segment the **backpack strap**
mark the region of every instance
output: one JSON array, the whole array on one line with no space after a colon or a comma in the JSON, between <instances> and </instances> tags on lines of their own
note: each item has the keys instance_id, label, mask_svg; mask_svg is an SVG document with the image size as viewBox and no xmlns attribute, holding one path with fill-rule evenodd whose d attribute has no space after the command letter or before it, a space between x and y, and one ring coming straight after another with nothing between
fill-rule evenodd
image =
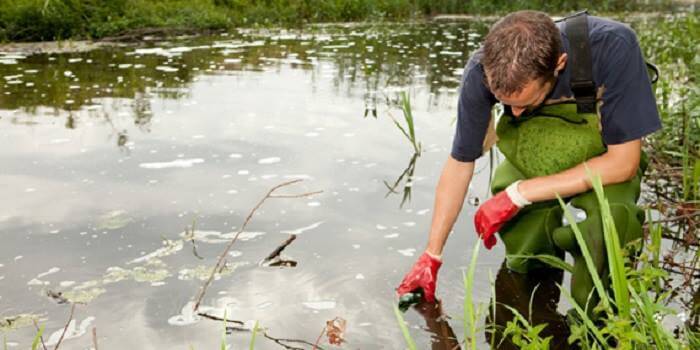
<instances>
[{"instance_id":1,"label":"backpack strap","mask_svg":"<svg viewBox=\"0 0 700 350\"><path fill-rule=\"evenodd\" d=\"M588 32L587 13L585 11L565 19L566 27L566 34L569 40L569 59L571 70L570 85L576 101L577 109L577 113L596 113L596 96L595 85L592 75L592 60Z\"/></svg>"}]
</instances>

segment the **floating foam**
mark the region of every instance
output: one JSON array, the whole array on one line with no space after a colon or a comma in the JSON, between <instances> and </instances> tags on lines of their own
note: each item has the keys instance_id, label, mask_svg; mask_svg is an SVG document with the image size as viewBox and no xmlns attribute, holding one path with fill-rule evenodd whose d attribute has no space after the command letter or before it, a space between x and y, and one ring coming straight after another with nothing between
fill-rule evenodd
<instances>
[{"instance_id":1,"label":"floating foam","mask_svg":"<svg viewBox=\"0 0 700 350\"><path fill-rule=\"evenodd\" d=\"M314 229L320 226L323 222L324 221L320 221L304 227L292 230L284 230L280 232L282 233L289 234L293 234L295 235L300 234L306 231Z\"/></svg>"},{"instance_id":2,"label":"floating foam","mask_svg":"<svg viewBox=\"0 0 700 350\"><path fill-rule=\"evenodd\" d=\"M205 159L198 158L193 159L179 159L169 162L142 163L139 165L141 168L152 169L177 168L187 168L191 167L195 164L203 163Z\"/></svg>"},{"instance_id":3,"label":"floating foam","mask_svg":"<svg viewBox=\"0 0 700 350\"><path fill-rule=\"evenodd\" d=\"M79 337L87 333L87 330L95 319L93 316L89 316L82 321L78 327L76 327L76 320L71 320L67 328L65 328L65 336L64 333L64 327L51 334L46 343L47 346L56 345L63 335L63 341L70 339Z\"/></svg>"},{"instance_id":4,"label":"floating foam","mask_svg":"<svg viewBox=\"0 0 700 350\"><path fill-rule=\"evenodd\" d=\"M413 257L416 250L415 248L407 248L409 249L397 250L397 252L405 256L411 257L412 255Z\"/></svg>"},{"instance_id":5,"label":"floating foam","mask_svg":"<svg viewBox=\"0 0 700 350\"><path fill-rule=\"evenodd\" d=\"M307 308L315 310L327 310L332 309L336 307L336 302L331 300L327 300L325 301L313 301L303 302L302 305Z\"/></svg>"},{"instance_id":6,"label":"floating foam","mask_svg":"<svg viewBox=\"0 0 700 350\"><path fill-rule=\"evenodd\" d=\"M260 159L258 160L258 164L271 164L278 163L282 160L278 157L268 157L270 158L266 158Z\"/></svg>"}]
</instances>

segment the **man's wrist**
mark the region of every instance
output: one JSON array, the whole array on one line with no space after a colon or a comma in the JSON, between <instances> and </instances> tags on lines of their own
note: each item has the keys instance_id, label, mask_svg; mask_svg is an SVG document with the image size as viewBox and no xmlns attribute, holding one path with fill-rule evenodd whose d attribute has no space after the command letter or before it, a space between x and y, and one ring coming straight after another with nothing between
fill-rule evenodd
<instances>
[{"instance_id":1,"label":"man's wrist","mask_svg":"<svg viewBox=\"0 0 700 350\"><path fill-rule=\"evenodd\" d=\"M510 185L506 188L506 192L508 196L513 203L520 208L525 206L533 203L530 201L520 192L519 187L523 180L518 180Z\"/></svg>"},{"instance_id":2,"label":"man's wrist","mask_svg":"<svg viewBox=\"0 0 700 350\"><path fill-rule=\"evenodd\" d=\"M437 260L442 261L441 257L442 257L441 253L437 253L437 254L433 252L428 248L429 249L426 249L425 253L432 258Z\"/></svg>"}]
</instances>

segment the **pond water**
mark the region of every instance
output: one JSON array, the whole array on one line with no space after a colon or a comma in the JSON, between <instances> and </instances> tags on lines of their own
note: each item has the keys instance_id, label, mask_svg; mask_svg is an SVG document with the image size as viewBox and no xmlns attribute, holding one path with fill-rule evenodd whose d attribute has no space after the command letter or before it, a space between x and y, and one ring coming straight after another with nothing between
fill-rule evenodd
<instances>
[{"instance_id":1,"label":"pond water","mask_svg":"<svg viewBox=\"0 0 700 350\"><path fill-rule=\"evenodd\" d=\"M404 348L404 342L393 312L394 289L424 247L432 213L433 193L442 165L449 153L456 115L457 92L463 66L488 29L489 21L441 23L323 26L298 30L241 30L213 37L188 37L74 53L25 55L0 53L0 138L9 146L1 148L0 199L0 315L40 314L47 345L57 342L71 308L58 302L63 296L80 302L62 349L84 349L92 347L92 328L96 327L100 348L169 349L214 349L221 343L222 323L191 315L191 303L229 240L239 229L257 202L274 186L297 178L304 181L279 189L281 195L324 191L305 198L269 198L256 213L227 257L227 265L208 289L201 308L209 314L243 322L242 328L250 328L257 320L271 338L299 340L277 342L258 334L256 349L311 348L328 321L338 317L348 321L344 336L348 348ZM462 339L463 273L477 238L471 223L478 202L488 197L489 158L477 161L477 173L461 216L446 247L438 292L449 319L441 318L438 326L450 325ZM477 302L487 302L505 254L502 244L479 256L474 297ZM404 124L398 97L403 90L410 95L422 155L414 159L413 147L389 116ZM436 324L412 310L404 315L420 348L429 347ZM3 330L9 348L28 348L36 332L32 324ZM298 237L282 252L282 263L269 266L259 263L292 234ZM249 345L251 332L234 330L226 339L233 349ZM531 282L510 281L496 293L506 293Z\"/></svg>"}]
</instances>

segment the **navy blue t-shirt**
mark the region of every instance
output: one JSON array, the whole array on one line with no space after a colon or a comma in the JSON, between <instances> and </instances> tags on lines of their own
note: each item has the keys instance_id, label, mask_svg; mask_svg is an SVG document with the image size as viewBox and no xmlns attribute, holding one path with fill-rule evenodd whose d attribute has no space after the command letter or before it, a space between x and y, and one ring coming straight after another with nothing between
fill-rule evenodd
<instances>
[{"instance_id":1,"label":"navy blue t-shirt","mask_svg":"<svg viewBox=\"0 0 700 350\"><path fill-rule=\"evenodd\" d=\"M593 80L597 88L604 87L600 109L603 141L608 145L619 144L642 137L660 129L661 125L645 62L635 34L631 28L619 22L588 15L589 38L591 50ZM492 106L498 101L485 84L483 67L481 63L482 49L478 49L470 59L466 65L462 80L458 105L458 120L451 153L453 159L464 162L473 161L483 154L482 145L490 119ZM556 84L547 99L555 99L574 96L570 87L570 66L568 62L563 71L559 74ZM562 51L569 52L569 42L565 32L566 22L556 23L560 30L563 44Z\"/></svg>"}]
</instances>

